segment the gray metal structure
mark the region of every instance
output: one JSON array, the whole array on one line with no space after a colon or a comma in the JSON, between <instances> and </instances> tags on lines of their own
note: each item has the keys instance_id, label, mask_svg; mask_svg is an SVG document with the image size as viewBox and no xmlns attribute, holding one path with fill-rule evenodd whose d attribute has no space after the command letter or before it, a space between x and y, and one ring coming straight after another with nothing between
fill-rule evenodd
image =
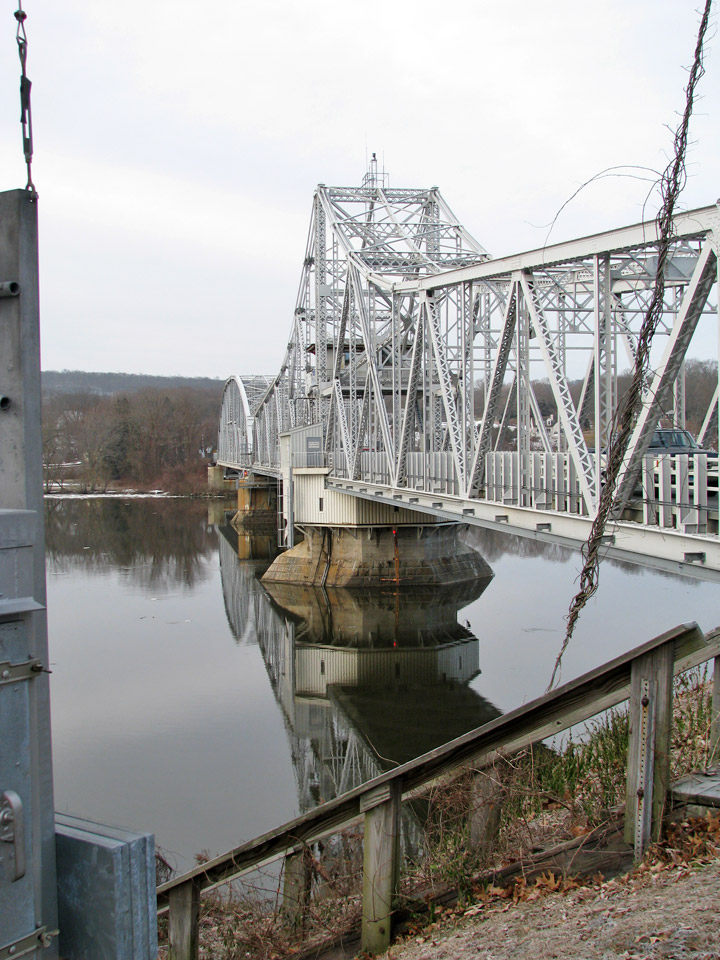
<instances>
[{"instance_id":1,"label":"gray metal structure","mask_svg":"<svg viewBox=\"0 0 720 960\"><path fill-rule=\"evenodd\" d=\"M0 436L0 957L40 956L57 958L57 915L54 820L49 697L42 486L37 231L37 206L28 190L0 192Z\"/></svg>"},{"instance_id":2,"label":"gray metal structure","mask_svg":"<svg viewBox=\"0 0 720 960\"><path fill-rule=\"evenodd\" d=\"M91 956L95 960L155 960L158 953L155 852L154 835L137 834L72 816L57 814L56 825L60 933L59 940L63 958L77 960Z\"/></svg>"},{"instance_id":3,"label":"gray metal structure","mask_svg":"<svg viewBox=\"0 0 720 960\"><path fill-rule=\"evenodd\" d=\"M519 532L547 534L570 543L581 543L596 511L607 442L618 403L618 374L632 365L639 331L655 281L658 235L656 223L651 221L495 260L461 227L437 189L391 189L372 167L361 188L318 187L314 197L309 235L289 341L279 372L253 411L251 450L236 460L221 455L218 462L275 476L281 475L279 434L316 424L322 431L326 484L348 494L407 502L418 510L489 526L505 523ZM717 280L720 221L717 205L678 214L666 278L663 317L651 355L652 375L646 385L644 406L628 450L619 487L626 498L634 492L638 473L643 481L642 515L626 537L629 553L665 556L659 539L680 535L666 559L698 560L705 569L720 570L717 536L717 457L677 458L663 465L643 461L653 430L662 416L684 427L684 363L692 342L701 343L701 357L718 358ZM718 446L718 391L717 387L698 430L701 444ZM547 380L555 409L544 416L533 383Z\"/></svg>"}]
</instances>

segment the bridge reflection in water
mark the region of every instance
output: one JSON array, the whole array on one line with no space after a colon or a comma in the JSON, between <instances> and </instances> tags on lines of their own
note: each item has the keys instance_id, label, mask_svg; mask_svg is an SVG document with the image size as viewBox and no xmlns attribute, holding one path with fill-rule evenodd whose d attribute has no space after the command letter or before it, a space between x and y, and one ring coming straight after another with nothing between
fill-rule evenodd
<instances>
[{"instance_id":1,"label":"bridge reflection in water","mask_svg":"<svg viewBox=\"0 0 720 960\"><path fill-rule=\"evenodd\" d=\"M261 649L275 697L283 712L298 788L301 813L500 715L498 709L469 686L480 671L478 638L457 620L459 611L481 595L492 578L452 587L372 594L275 584L265 589L257 580L270 560L265 543L239 536L232 528L224 527L219 541L223 589L228 618L238 642L256 642Z\"/></svg>"}]
</instances>

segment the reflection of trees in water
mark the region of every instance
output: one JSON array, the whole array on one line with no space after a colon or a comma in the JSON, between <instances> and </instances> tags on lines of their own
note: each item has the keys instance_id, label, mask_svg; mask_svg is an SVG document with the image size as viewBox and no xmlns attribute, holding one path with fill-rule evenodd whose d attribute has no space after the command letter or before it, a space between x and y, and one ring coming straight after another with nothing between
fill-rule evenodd
<instances>
[{"instance_id":1,"label":"reflection of trees in water","mask_svg":"<svg viewBox=\"0 0 720 960\"><path fill-rule=\"evenodd\" d=\"M174 499L130 499L87 498L87 499L46 499L46 555L49 567L57 573L81 566L84 571L100 574L119 568L123 577L140 586L150 589L181 584L189 587L208 578L209 573L208 560L217 548L217 533L207 522L207 505L197 501Z\"/></svg>"}]
</instances>

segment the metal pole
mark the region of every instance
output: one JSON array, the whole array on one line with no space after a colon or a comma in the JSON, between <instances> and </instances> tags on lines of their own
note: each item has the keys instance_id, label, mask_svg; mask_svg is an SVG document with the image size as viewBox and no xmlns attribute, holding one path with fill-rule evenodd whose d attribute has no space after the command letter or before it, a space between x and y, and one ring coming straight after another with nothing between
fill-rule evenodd
<instances>
[{"instance_id":1,"label":"metal pole","mask_svg":"<svg viewBox=\"0 0 720 960\"><path fill-rule=\"evenodd\" d=\"M13 915L24 924L31 918L36 929L54 931L57 925L57 895L48 666L43 509L39 316L37 203L27 189L0 193L0 281L18 284L18 295L0 299L0 394L7 399L0 412L0 512L33 521L35 532L31 538L32 572L21 592L32 590L32 598L17 595L21 575L0 564L0 612L0 659L39 661L42 669L29 681L4 685L1 691L27 702L27 741L24 737L16 756L9 728L15 728L21 719L18 710L1 714L3 732L0 741L0 794L6 791L19 794L24 808L26 876L13 881L0 872L0 946L13 944L20 936L33 934L33 929L12 929ZM11 537L5 545L21 562L20 553L28 551L30 541L10 543ZM26 603L23 613L2 612L13 597ZM51 960L58 956L56 939L43 955Z\"/></svg>"}]
</instances>

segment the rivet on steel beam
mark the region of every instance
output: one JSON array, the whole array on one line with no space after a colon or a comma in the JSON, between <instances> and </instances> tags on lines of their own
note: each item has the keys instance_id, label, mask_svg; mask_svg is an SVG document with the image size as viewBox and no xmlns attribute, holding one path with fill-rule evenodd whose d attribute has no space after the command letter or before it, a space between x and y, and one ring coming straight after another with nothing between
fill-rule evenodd
<instances>
[{"instance_id":1,"label":"rivet on steel beam","mask_svg":"<svg viewBox=\"0 0 720 960\"><path fill-rule=\"evenodd\" d=\"M20 284L16 281L0 281L0 298L17 297L20 292Z\"/></svg>"}]
</instances>

